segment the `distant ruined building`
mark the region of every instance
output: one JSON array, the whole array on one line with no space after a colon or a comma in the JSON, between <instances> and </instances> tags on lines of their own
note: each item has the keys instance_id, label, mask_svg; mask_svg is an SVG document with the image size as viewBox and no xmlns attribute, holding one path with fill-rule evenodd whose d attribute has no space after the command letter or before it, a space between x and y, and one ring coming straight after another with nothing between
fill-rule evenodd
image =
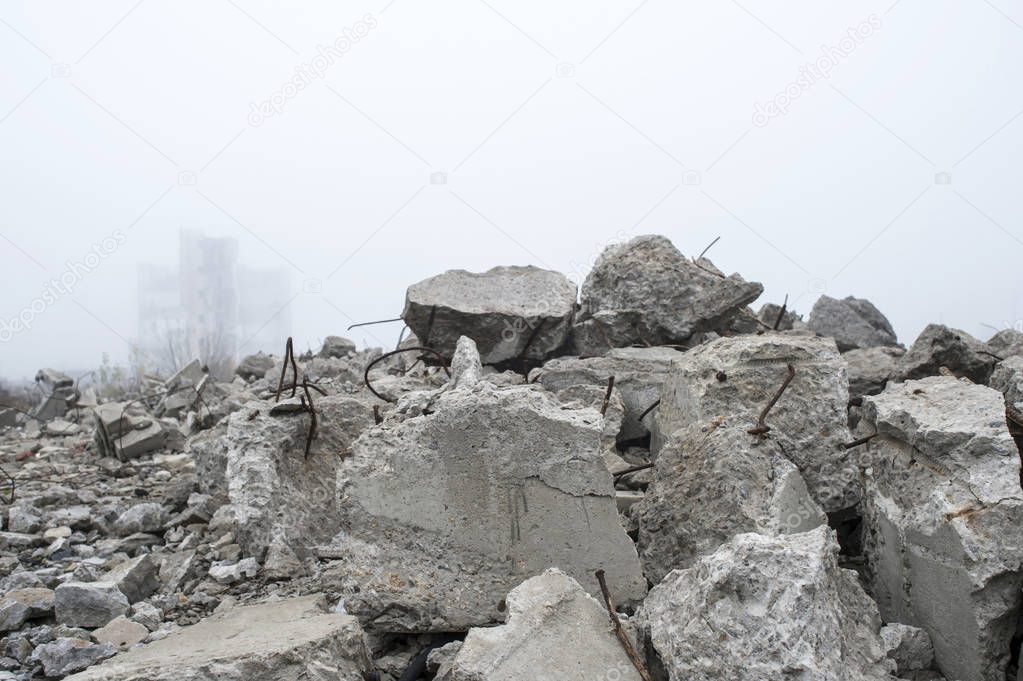
<instances>
[{"instance_id":1,"label":"distant ruined building","mask_svg":"<svg viewBox=\"0 0 1023 681\"><path fill-rule=\"evenodd\" d=\"M212 238L192 229L181 229L179 244L179 261L177 266L145 264L139 266L138 293L138 345L143 354L141 362L149 369L165 373L174 371L197 356L218 375L229 376L240 354L276 348L291 332L291 316L287 303L291 297L290 274L282 268L251 268L238 264L238 242L231 238Z\"/></svg>"}]
</instances>

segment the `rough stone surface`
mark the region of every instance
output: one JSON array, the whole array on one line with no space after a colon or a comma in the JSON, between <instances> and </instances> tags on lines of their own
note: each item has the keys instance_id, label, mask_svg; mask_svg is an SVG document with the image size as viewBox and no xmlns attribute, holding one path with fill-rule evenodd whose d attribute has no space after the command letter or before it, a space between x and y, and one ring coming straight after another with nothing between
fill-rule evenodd
<instances>
[{"instance_id":1,"label":"rough stone surface","mask_svg":"<svg viewBox=\"0 0 1023 681\"><path fill-rule=\"evenodd\" d=\"M122 593L123 593L130 603L134 604L146 598L157 591L160 586L158 566L150 554L144 554L133 559L128 560L112 569L104 575L101 581L113 582Z\"/></svg>"},{"instance_id":2,"label":"rough stone surface","mask_svg":"<svg viewBox=\"0 0 1023 681\"><path fill-rule=\"evenodd\" d=\"M902 381L938 375L941 367L946 367L956 376L965 377L976 383L986 383L997 360L990 353L990 349L983 343L964 331L937 324L930 324L924 329L908 351L900 360L895 378Z\"/></svg>"},{"instance_id":3,"label":"rough stone surface","mask_svg":"<svg viewBox=\"0 0 1023 681\"><path fill-rule=\"evenodd\" d=\"M1017 410L1023 410L1023 356L1011 356L996 365L989 380L988 385L1002 393L1007 404Z\"/></svg>"},{"instance_id":4,"label":"rough stone surface","mask_svg":"<svg viewBox=\"0 0 1023 681\"><path fill-rule=\"evenodd\" d=\"M472 338L477 344L484 364L493 364L522 357L531 360L544 359L565 343L575 311L576 288L564 275L534 267L495 267L484 273L472 273L461 270L449 271L409 287L402 318L424 344L449 357L454 353L458 338L463 335Z\"/></svg>"},{"instance_id":5,"label":"rough stone surface","mask_svg":"<svg viewBox=\"0 0 1023 681\"><path fill-rule=\"evenodd\" d=\"M848 383L845 364L831 339L774 333L760 335L721 338L693 349L674 362L662 390L662 401L657 410L654 447L658 449L665 439L681 427L728 416L743 416L752 429L766 404L772 399L788 375L787 364L795 367L795 376L766 419L772 430L766 437L779 436L792 443L793 449L786 451L787 456L799 469L812 495L825 512L831 512L854 506L859 498L859 472L849 461L849 454L843 445L850 440L847 423Z\"/></svg>"},{"instance_id":6,"label":"rough stone surface","mask_svg":"<svg viewBox=\"0 0 1023 681\"><path fill-rule=\"evenodd\" d=\"M708 331L725 332L739 312L763 292L762 284L744 281L738 274L725 277L705 259L699 265L684 257L666 237L647 235L637 237L626 243L609 246L600 256L582 286L580 312L572 334L575 350L582 355L602 355L611 347L624 347L635 344L650 345L684 344L696 333Z\"/></svg>"},{"instance_id":7,"label":"rough stone surface","mask_svg":"<svg viewBox=\"0 0 1023 681\"><path fill-rule=\"evenodd\" d=\"M575 580L556 569L549 569L541 575L528 579L507 595L508 621L502 626L470 630L452 663L445 681L510 681L514 679L557 679L567 681L589 681L599 679L618 679L622 681L640 681L640 677L614 633L604 606L584 590Z\"/></svg>"},{"instance_id":8,"label":"rough stone surface","mask_svg":"<svg viewBox=\"0 0 1023 681\"><path fill-rule=\"evenodd\" d=\"M155 532L161 530L167 518L166 511L160 503L147 502L134 505L119 516L115 523L116 530L122 537L142 532Z\"/></svg>"},{"instance_id":9,"label":"rough stone surface","mask_svg":"<svg viewBox=\"0 0 1023 681\"><path fill-rule=\"evenodd\" d=\"M584 384L606 388L609 377L615 375L615 389L620 395L625 407L625 417L619 436L620 441L633 440L647 435L649 431L647 424L652 423L654 417L647 415L642 422L638 418L661 397L661 387L666 379L672 362L682 357L683 353L675 349L663 347L611 349L604 357L581 358L571 357L553 359L531 372L529 378L530 382L537 382L552 392L556 393L577 385Z\"/></svg>"},{"instance_id":10,"label":"rough stone surface","mask_svg":"<svg viewBox=\"0 0 1023 681\"><path fill-rule=\"evenodd\" d=\"M1023 354L1023 332L1013 328L1008 328L998 332L985 342L989 349L1000 357L1007 358L1011 356Z\"/></svg>"},{"instance_id":11,"label":"rough stone surface","mask_svg":"<svg viewBox=\"0 0 1023 681\"><path fill-rule=\"evenodd\" d=\"M209 681L280 681L293 679L307 681L365 681L372 669L369 651L359 624L351 616L324 613L316 607L317 597L312 596L235 608L208 618L193 626L181 629L155 642L119 655L113 660L71 677L67 681Z\"/></svg>"},{"instance_id":12,"label":"rough stone surface","mask_svg":"<svg viewBox=\"0 0 1023 681\"><path fill-rule=\"evenodd\" d=\"M806 323L803 321L801 316L792 310L786 309L779 323L779 316L782 312L782 307L774 303L765 303L756 314L757 318L772 329L778 322L777 331L785 331L795 329L801 329L806 327Z\"/></svg>"},{"instance_id":13,"label":"rough stone surface","mask_svg":"<svg viewBox=\"0 0 1023 681\"><path fill-rule=\"evenodd\" d=\"M672 681L735 681L739 679L822 681L893 681L878 632L882 626L876 607L858 584L855 573L838 567L838 546L827 527L820 527L810 532L774 537L743 533L687 569L673 572L651 591L637 617Z\"/></svg>"},{"instance_id":14,"label":"rough stone surface","mask_svg":"<svg viewBox=\"0 0 1023 681\"><path fill-rule=\"evenodd\" d=\"M808 321L809 329L822 336L834 338L837 346L841 352L862 348L897 345L897 337L888 319L868 300L849 297L840 300L822 294L812 309Z\"/></svg>"},{"instance_id":15,"label":"rough stone surface","mask_svg":"<svg viewBox=\"0 0 1023 681\"><path fill-rule=\"evenodd\" d=\"M611 479L600 453L601 416L591 409L567 410L539 386L495 387L484 381L471 389L446 391L434 404L432 415L386 422L363 433L339 472L341 524L338 576L344 581L346 609L377 629L392 631L452 631L503 620L502 601L510 588L550 567L558 567L595 591L592 576L597 569L605 569L623 604L640 600L646 591L636 550L618 520Z\"/></svg>"},{"instance_id":16,"label":"rough stone surface","mask_svg":"<svg viewBox=\"0 0 1023 681\"><path fill-rule=\"evenodd\" d=\"M884 626L880 633L887 657L896 663L898 674L904 675L908 672L913 672L931 669L934 659L934 650L930 637L925 630L904 624L892 623Z\"/></svg>"},{"instance_id":17,"label":"rough stone surface","mask_svg":"<svg viewBox=\"0 0 1023 681\"><path fill-rule=\"evenodd\" d=\"M352 442L362 430L374 424L372 409L364 402L344 395L314 398L318 416L318 431L307 458L305 448L309 430L309 413L302 411L270 416L273 405L266 402L253 402L229 417L223 443L226 447L225 474L230 507L236 526L236 538L245 555L253 557L273 576L289 576L301 571L301 562L311 555L312 548L329 540L337 531L339 524L335 487L339 459L345 456Z\"/></svg>"},{"instance_id":18,"label":"rough stone surface","mask_svg":"<svg viewBox=\"0 0 1023 681\"><path fill-rule=\"evenodd\" d=\"M456 349L451 362L452 375L448 385L452 388L468 388L478 383L483 378L483 369L480 355L476 343L470 338L463 336L458 339Z\"/></svg>"},{"instance_id":19,"label":"rough stone surface","mask_svg":"<svg viewBox=\"0 0 1023 681\"><path fill-rule=\"evenodd\" d=\"M143 625L133 621L124 616L116 618L103 627L93 632L93 637L99 644L108 644L120 650L125 650L145 640L149 634L149 630Z\"/></svg>"},{"instance_id":20,"label":"rough stone surface","mask_svg":"<svg viewBox=\"0 0 1023 681\"><path fill-rule=\"evenodd\" d=\"M948 377L935 377L889 385L881 395L865 398L861 432L880 434L864 446L859 456L867 474L863 508L870 588L886 620L919 626L930 634L939 666L948 678L964 681L1000 681L1004 675L1021 600L1020 588L1023 583L1023 491L1020 487L1020 457L1006 427L1002 395L995 390Z\"/></svg>"},{"instance_id":21,"label":"rough stone surface","mask_svg":"<svg viewBox=\"0 0 1023 681\"><path fill-rule=\"evenodd\" d=\"M900 347L876 346L867 348L855 349L845 352L842 356L848 366L849 392L851 398L866 396L880 393L897 370L899 360L906 352Z\"/></svg>"},{"instance_id":22,"label":"rough stone surface","mask_svg":"<svg viewBox=\"0 0 1023 681\"><path fill-rule=\"evenodd\" d=\"M351 353L355 353L357 349L356 343L344 337L331 335L325 338L319 354L322 357L347 358Z\"/></svg>"},{"instance_id":23,"label":"rough stone surface","mask_svg":"<svg viewBox=\"0 0 1023 681\"><path fill-rule=\"evenodd\" d=\"M729 420L696 424L677 432L661 451L656 463L654 480L633 512L639 523L638 546L646 577L651 583L659 583L671 570L689 567L701 556L712 552L737 534L748 532L771 534L803 532L827 523L824 513L809 495L804 481L795 466L786 457L783 439L752 438L747 432L749 423L734 416Z\"/></svg>"},{"instance_id":24,"label":"rough stone surface","mask_svg":"<svg viewBox=\"0 0 1023 681\"><path fill-rule=\"evenodd\" d=\"M42 665L45 676L53 678L59 678L87 668L114 655L116 651L113 646L105 644L97 645L85 640L74 638L58 638L57 640L37 646L31 656L31 661Z\"/></svg>"},{"instance_id":25,"label":"rough stone surface","mask_svg":"<svg viewBox=\"0 0 1023 681\"><path fill-rule=\"evenodd\" d=\"M28 620L53 614L54 604L54 594L52 590L45 588L26 588L9 591L0 600L0 632L4 632L17 630Z\"/></svg>"},{"instance_id":26,"label":"rough stone surface","mask_svg":"<svg viewBox=\"0 0 1023 681\"><path fill-rule=\"evenodd\" d=\"M128 599L113 582L67 582L58 586L54 592L54 607L57 621L68 626L91 628L102 627L114 618L126 614L129 609Z\"/></svg>"},{"instance_id":27,"label":"rough stone surface","mask_svg":"<svg viewBox=\"0 0 1023 681\"><path fill-rule=\"evenodd\" d=\"M273 358L261 352L244 357L236 369L236 374L247 380L263 378L274 364Z\"/></svg>"}]
</instances>

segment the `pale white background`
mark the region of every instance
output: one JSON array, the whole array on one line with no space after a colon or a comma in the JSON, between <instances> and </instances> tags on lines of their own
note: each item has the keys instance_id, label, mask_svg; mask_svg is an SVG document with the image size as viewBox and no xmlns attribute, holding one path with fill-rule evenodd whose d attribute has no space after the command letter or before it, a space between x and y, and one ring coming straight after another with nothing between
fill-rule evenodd
<instances>
[{"instance_id":1,"label":"pale white background","mask_svg":"<svg viewBox=\"0 0 1023 681\"><path fill-rule=\"evenodd\" d=\"M1023 219L1023 4L1008 0L907 0L857 3L767 2L469 0L283 3L266 0L0 1L0 319L14 318L53 278L116 229L129 239L22 333L0 347L0 376L27 376L43 365L89 369L105 350L123 361L135 332L137 263L174 261L180 226L238 238L247 265L284 265L293 271L296 296L291 302L297 346L302 350L353 322L398 315L407 284L449 268L480 270L499 264L535 264L563 271L580 282L604 244L647 232L665 233L690 256L721 235L710 255L722 269L765 283L765 301L789 296L805 314L819 294L867 296L889 316L907 345L928 321L942 321L983 337L1023 316L1020 298ZM250 104L267 98L317 51L369 13L378 25L315 83L257 128L248 124ZM800 68L874 13L882 27L764 128L752 124L753 105L769 100L798 77ZM398 336L397 324L352 334L357 341L390 346ZM934 184L937 172L951 172L952 185ZM196 184L179 184L180 173L195 173ZM447 173L447 184L430 184L435 172Z\"/></svg>"}]
</instances>

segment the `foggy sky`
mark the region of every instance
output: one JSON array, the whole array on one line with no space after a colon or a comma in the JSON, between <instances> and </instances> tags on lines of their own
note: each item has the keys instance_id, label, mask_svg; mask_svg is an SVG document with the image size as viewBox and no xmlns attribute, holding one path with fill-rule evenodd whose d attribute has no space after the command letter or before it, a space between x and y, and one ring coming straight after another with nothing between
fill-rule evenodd
<instances>
[{"instance_id":1,"label":"foggy sky","mask_svg":"<svg viewBox=\"0 0 1023 681\"><path fill-rule=\"evenodd\" d=\"M407 285L447 269L484 270L499 264L533 264L564 272L580 283L603 246L644 233L664 233L689 256L721 236L709 255L720 268L765 283L763 302L783 299L804 315L819 295L867 297L888 315L906 345L932 320L984 337L1023 318L1019 272L1023 254L1023 86L1023 7L1007 0L862 2L557 2L485 0L284 3L265 0L98 0L90 3L8 0L0 4L0 283L0 376L29 377L41 366L83 370L97 366L104 351L123 362L136 332L136 281L139 262L175 263L180 227L238 239L244 265L289 267L296 291L291 306L297 348L315 347L326 334L349 335L361 344L394 345L400 324L345 333L350 323L399 315ZM4 335L2 326L36 304L30 329ZM936 183L936 174L948 172L952 184Z\"/></svg>"}]
</instances>

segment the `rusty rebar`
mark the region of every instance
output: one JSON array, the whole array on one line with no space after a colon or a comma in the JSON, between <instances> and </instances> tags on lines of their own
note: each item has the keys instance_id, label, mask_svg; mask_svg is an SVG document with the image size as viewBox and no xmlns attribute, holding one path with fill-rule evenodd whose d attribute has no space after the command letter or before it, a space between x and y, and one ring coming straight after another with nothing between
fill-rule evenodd
<instances>
[{"instance_id":1,"label":"rusty rebar","mask_svg":"<svg viewBox=\"0 0 1023 681\"><path fill-rule=\"evenodd\" d=\"M446 359L442 354L431 348L423 346L412 346L414 347L403 348L383 354L370 362L367 366L364 373L364 381L368 390L378 398L386 402L395 402L377 392L372 385L369 376L371 369L378 363L389 357L406 352L424 352L432 354L441 360L442 366L449 377L452 375Z\"/></svg>"},{"instance_id":2,"label":"rusty rebar","mask_svg":"<svg viewBox=\"0 0 1023 681\"><path fill-rule=\"evenodd\" d=\"M851 449L857 446L865 444L873 439L878 436L878 433L874 433L857 439L851 442L843 444L843 448L847 450Z\"/></svg>"},{"instance_id":3,"label":"rusty rebar","mask_svg":"<svg viewBox=\"0 0 1023 681\"><path fill-rule=\"evenodd\" d=\"M286 342L285 354L278 386L275 398L275 403L279 402L284 386L284 382L290 360L292 371L291 398L295 396L299 383L297 366L294 355L293 342L293 338L289 336Z\"/></svg>"},{"instance_id":4,"label":"rusty rebar","mask_svg":"<svg viewBox=\"0 0 1023 681\"><path fill-rule=\"evenodd\" d=\"M614 387L615 381L615 376L611 375L608 379L607 387L600 412L602 417L605 416L607 411Z\"/></svg>"},{"instance_id":5,"label":"rusty rebar","mask_svg":"<svg viewBox=\"0 0 1023 681\"><path fill-rule=\"evenodd\" d=\"M777 331L783 319L787 309L788 294L786 294L778 315L775 321L773 326L773 330Z\"/></svg>"},{"instance_id":6,"label":"rusty rebar","mask_svg":"<svg viewBox=\"0 0 1023 681\"><path fill-rule=\"evenodd\" d=\"M645 410L641 413L637 420L641 422L644 418L660 405L662 400L658 399Z\"/></svg>"},{"instance_id":7,"label":"rusty rebar","mask_svg":"<svg viewBox=\"0 0 1023 681\"><path fill-rule=\"evenodd\" d=\"M638 655L621 622L614 608L613 601L606 582L604 570L597 570L595 574L601 590L605 606L616 635L626 654L638 672L643 681L651 681L651 677L643 661Z\"/></svg>"},{"instance_id":8,"label":"rusty rebar","mask_svg":"<svg viewBox=\"0 0 1023 681\"><path fill-rule=\"evenodd\" d=\"M372 321L353 324L347 327L347 330L351 330L355 328L372 325L395 322L399 321L403 321L402 316L397 318L389 319Z\"/></svg>"},{"instance_id":9,"label":"rusty rebar","mask_svg":"<svg viewBox=\"0 0 1023 681\"><path fill-rule=\"evenodd\" d=\"M704 256L722 237L718 236L706 247L703 250L695 260L697 261L701 260Z\"/></svg>"},{"instance_id":10,"label":"rusty rebar","mask_svg":"<svg viewBox=\"0 0 1023 681\"><path fill-rule=\"evenodd\" d=\"M788 364L788 373L780 388L760 413L756 427L750 429L746 432L753 435L763 435L771 431L771 427L767 426L765 421L770 411L781 397L795 376L795 369L792 364Z\"/></svg>"},{"instance_id":11,"label":"rusty rebar","mask_svg":"<svg viewBox=\"0 0 1023 681\"><path fill-rule=\"evenodd\" d=\"M318 423L317 419L317 415L310 390L311 385L306 378L302 384L304 395L302 402L304 407L308 403L307 409L310 414L310 426L306 441L305 452L305 458L308 459L311 449L311 445L317 434Z\"/></svg>"},{"instance_id":12,"label":"rusty rebar","mask_svg":"<svg viewBox=\"0 0 1023 681\"><path fill-rule=\"evenodd\" d=\"M656 463L647 463L630 467L621 471L614 473L612 477L616 480L626 475L637 472L650 469L654 467Z\"/></svg>"}]
</instances>

